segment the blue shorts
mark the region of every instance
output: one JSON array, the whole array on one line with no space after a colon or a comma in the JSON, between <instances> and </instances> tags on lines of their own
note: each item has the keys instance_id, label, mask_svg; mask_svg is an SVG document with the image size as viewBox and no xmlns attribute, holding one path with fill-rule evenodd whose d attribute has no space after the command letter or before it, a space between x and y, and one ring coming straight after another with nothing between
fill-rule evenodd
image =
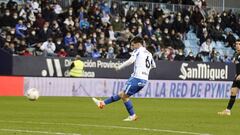
<instances>
[{"instance_id":1,"label":"blue shorts","mask_svg":"<svg viewBox=\"0 0 240 135\"><path fill-rule=\"evenodd\" d=\"M129 78L125 85L124 89L124 93L129 96L131 96L138 92L146 85L147 81L145 80L140 79L132 77L130 78Z\"/></svg>"}]
</instances>

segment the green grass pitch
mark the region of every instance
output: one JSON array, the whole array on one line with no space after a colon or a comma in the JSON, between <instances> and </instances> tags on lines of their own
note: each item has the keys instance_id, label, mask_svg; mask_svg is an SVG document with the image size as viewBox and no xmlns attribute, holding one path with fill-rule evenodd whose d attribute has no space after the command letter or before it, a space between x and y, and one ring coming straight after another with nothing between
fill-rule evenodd
<instances>
[{"instance_id":1,"label":"green grass pitch","mask_svg":"<svg viewBox=\"0 0 240 135\"><path fill-rule=\"evenodd\" d=\"M139 117L138 121L130 122L124 122L121 120L128 116L122 101L107 106L103 110L99 110L92 101L91 98L73 97L42 97L37 101L29 101L24 97L0 97L0 135L40 135L44 134L69 135L179 135L183 134L190 135L204 135L208 134L215 135L235 135L240 134L240 113L239 102L236 103L232 111L232 116L218 116L217 112L224 109L228 100L211 100L189 99L138 99L134 98L132 99L136 113Z\"/></svg>"}]
</instances>

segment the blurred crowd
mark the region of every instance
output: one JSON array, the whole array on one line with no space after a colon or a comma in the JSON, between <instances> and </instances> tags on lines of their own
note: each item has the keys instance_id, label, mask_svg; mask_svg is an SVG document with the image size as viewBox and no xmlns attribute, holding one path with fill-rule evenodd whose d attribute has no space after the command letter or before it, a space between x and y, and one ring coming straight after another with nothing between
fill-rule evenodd
<instances>
[{"instance_id":1,"label":"blurred crowd","mask_svg":"<svg viewBox=\"0 0 240 135\"><path fill-rule=\"evenodd\" d=\"M137 7L132 6L127 3L112 2L110 5L108 1L100 0L93 2L90 0L73 0L71 7L66 8L62 8L57 0L28 0L28 2L20 6L12 0L7 3L1 3L0 8L0 47L13 55L30 56L47 56L70 57L74 57L79 54L81 57L98 58L129 58L132 50L128 40L135 36L142 36L145 42L145 46L154 54L154 58L158 60L170 60L203 61L202 56L208 56L211 61L231 62L231 58L227 57L219 57L211 42L219 41L224 42L226 46L234 48L234 44L236 39L236 35L240 36L240 22L239 15L235 14L230 11L226 11L219 13L214 10L208 13L202 12L202 6L205 0L198 0L202 5L190 6L189 8L184 8L178 12L164 12L160 7L156 7L154 11L150 11L149 7L145 5ZM200 40L198 44L200 48L199 52L196 56L191 52L185 54L185 45L183 41L187 39L186 34L192 30ZM170 0L172 2L179 0Z\"/></svg>"}]
</instances>

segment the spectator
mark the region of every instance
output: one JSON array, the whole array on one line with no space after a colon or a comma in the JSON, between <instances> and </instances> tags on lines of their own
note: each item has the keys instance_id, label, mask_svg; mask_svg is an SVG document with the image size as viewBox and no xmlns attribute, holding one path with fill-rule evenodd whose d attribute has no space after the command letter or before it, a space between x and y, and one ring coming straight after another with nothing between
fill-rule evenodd
<instances>
[{"instance_id":1,"label":"spectator","mask_svg":"<svg viewBox=\"0 0 240 135\"><path fill-rule=\"evenodd\" d=\"M89 29L90 25L87 19L88 18L84 18L86 19L80 20L80 28L81 30L86 29L86 30Z\"/></svg>"},{"instance_id":2,"label":"spectator","mask_svg":"<svg viewBox=\"0 0 240 135\"><path fill-rule=\"evenodd\" d=\"M202 62L203 61L201 53L198 53L195 58L195 61L200 62Z\"/></svg>"},{"instance_id":3,"label":"spectator","mask_svg":"<svg viewBox=\"0 0 240 135\"><path fill-rule=\"evenodd\" d=\"M47 22L46 22L43 27L44 28L40 29L38 36L40 42L44 42L45 41L50 37L52 36L52 31L49 27L49 23Z\"/></svg>"},{"instance_id":4,"label":"spectator","mask_svg":"<svg viewBox=\"0 0 240 135\"><path fill-rule=\"evenodd\" d=\"M201 54L204 56L210 56L208 55L212 52L213 48L212 40L210 38L206 38L208 39L201 45L200 50Z\"/></svg>"},{"instance_id":5,"label":"spectator","mask_svg":"<svg viewBox=\"0 0 240 135\"><path fill-rule=\"evenodd\" d=\"M8 10L6 10L5 13L1 18L0 26L2 27L6 27L9 26L8 22L11 22L12 19L10 15L10 11Z\"/></svg>"},{"instance_id":6,"label":"spectator","mask_svg":"<svg viewBox=\"0 0 240 135\"><path fill-rule=\"evenodd\" d=\"M61 6L56 2L52 3L54 4L53 8L56 15L57 14L58 15L62 13L63 11Z\"/></svg>"},{"instance_id":7,"label":"spectator","mask_svg":"<svg viewBox=\"0 0 240 135\"><path fill-rule=\"evenodd\" d=\"M68 57L75 57L77 54L77 52L73 45L70 45L68 51L67 50Z\"/></svg>"},{"instance_id":8,"label":"spectator","mask_svg":"<svg viewBox=\"0 0 240 135\"><path fill-rule=\"evenodd\" d=\"M55 43L53 42L52 38L48 38L48 40L44 42L40 48L44 53L44 56L55 56L55 53L54 53L56 49Z\"/></svg>"},{"instance_id":9,"label":"spectator","mask_svg":"<svg viewBox=\"0 0 240 135\"><path fill-rule=\"evenodd\" d=\"M31 55L27 49L27 46L25 40L21 40L19 45L16 46L16 53L19 55L26 56L30 56Z\"/></svg>"},{"instance_id":10,"label":"spectator","mask_svg":"<svg viewBox=\"0 0 240 135\"><path fill-rule=\"evenodd\" d=\"M110 7L109 7L107 2L106 1L103 5L102 3L101 9L104 15L105 14L110 14Z\"/></svg>"},{"instance_id":11,"label":"spectator","mask_svg":"<svg viewBox=\"0 0 240 135\"><path fill-rule=\"evenodd\" d=\"M221 16L221 20L224 25L225 23L225 27L223 27L224 30L226 27L230 27L231 24L230 15L228 15L226 11L224 11Z\"/></svg>"},{"instance_id":12,"label":"spectator","mask_svg":"<svg viewBox=\"0 0 240 135\"><path fill-rule=\"evenodd\" d=\"M83 7L80 5L80 1L78 0L73 0L71 4L71 6L73 10L73 11L76 11L80 8L78 7ZM75 13L76 13L77 12L75 12Z\"/></svg>"},{"instance_id":13,"label":"spectator","mask_svg":"<svg viewBox=\"0 0 240 135\"><path fill-rule=\"evenodd\" d=\"M220 53L215 50L215 48L213 48L212 52L210 54L210 61L213 62L221 62L222 61L221 58Z\"/></svg>"},{"instance_id":14,"label":"spectator","mask_svg":"<svg viewBox=\"0 0 240 135\"><path fill-rule=\"evenodd\" d=\"M149 37L151 37L154 33L153 27L151 25L147 25L145 28L145 34Z\"/></svg>"},{"instance_id":15,"label":"spectator","mask_svg":"<svg viewBox=\"0 0 240 135\"><path fill-rule=\"evenodd\" d=\"M240 18L234 23L233 24L232 29L234 33L237 33L235 34L240 35Z\"/></svg>"},{"instance_id":16,"label":"spectator","mask_svg":"<svg viewBox=\"0 0 240 135\"><path fill-rule=\"evenodd\" d=\"M111 40L108 42L108 49L107 58L109 59L113 59L115 57L113 44Z\"/></svg>"},{"instance_id":17,"label":"spectator","mask_svg":"<svg viewBox=\"0 0 240 135\"><path fill-rule=\"evenodd\" d=\"M174 59L174 60L179 61L184 61L185 59L185 57L182 49L179 49L179 50Z\"/></svg>"},{"instance_id":18,"label":"spectator","mask_svg":"<svg viewBox=\"0 0 240 135\"><path fill-rule=\"evenodd\" d=\"M46 21L42 16L42 14L40 13L38 13L36 18L36 22L35 20L34 25L38 28L42 29L43 28Z\"/></svg>"},{"instance_id":19,"label":"spectator","mask_svg":"<svg viewBox=\"0 0 240 135\"><path fill-rule=\"evenodd\" d=\"M207 30L204 30L202 35L200 37L200 45L201 45L210 37Z\"/></svg>"},{"instance_id":20,"label":"spectator","mask_svg":"<svg viewBox=\"0 0 240 135\"><path fill-rule=\"evenodd\" d=\"M98 50L97 49L93 49L92 54L92 58L100 58L101 56Z\"/></svg>"},{"instance_id":21,"label":"spectator","mask_svg":"<svg viewBox=\"0 0 240 135\"><path fill-rule=\"evenodd\" d=\"M11 37L15 37L17 35L15 34L16 32L15 28L12 27L10 30L10 33L9 33Z\"/></svg>"},{"instance_id":22,"label":"spectator","mask_svg":"<svg viewBox=\"0 0 240 135\"><path fill-rule=\"evenodd\" d=\"M72 16L68 16L70 17L66 18L64 22L66 30L70 31L71 30L75 28L73 28L74 26L74 22Z\"/></svg>"},{"instance_id":23,"label":"spectator","mask_svg":"<svg viewBox=\"0 0 240 135\"><path fill-rule=\"evenodd\" d=\"M4 50L10 54L14 54L15 52L14 47L11 46L10 43L6 42L3 46L2 49L3 47L3 51Z\"/></svg>"},{"instance_id":24,"label":"spectator","mask_svg":"<svg viewBox=\"0 0 240 135\"><path fill-rule=\"evenodd\" d=\"M57 37L61 37L63 34L61 30L60 26L57 20L54 20L51 25L50 28L52 32L52 36Z\"/></svg>"},{"instance_id":25,"label":"spectator","mask_svg":"<svg viewBox=\"0 0 240 135\"><path fill-rule=\"evenodd\" d=\"M188 61L193 62L195 59L192 52L189 52L188 56L186 56L185 60Z\"/></svg>"},{"instance_id":26,"label":"spectator","mask_svg":"<svg viewBox=\"0 0 240 135\"><path fill-rule=\"evenodd\" d=\"M166 29L171 30L172 28L172 23L171 25L170 21L168 17L166 18L165 19L165 20L162 24L161 29L164 30Z\"/></svg>"},{"instance_id":27,"label":"spectator","mask_svg":"<svg viewBox=\"0 0 240 135\"><path fill-rule=\"evenodd\" d=\"M108 39L111 40L116 40L114 30L113 32L113 27L110 25L107 32L106 37L110 38Z\"/></svg>"},{"instance_id":28,"label":"spectator","mask_svg":"<svg viewBox=\"0 0 240 135\"><path fill-rule=\"evenodd\" d=\"M37 31L33 30L29 33L29 35L26 39L27 43L31 46L34 46L37 42L38 44L39 40L37 36L36 37L36 32Z\"/></svg>"},{"instance_id":29,"label":"spectator","mask_svg":"<svg viewBox=\"0 0 240 135\"><path fill-rule=\"evenodd\" d=\"M183 49L184 51L185 47L185 46L182 40L181 39L181 35L182 34L178 33L174 35L173 34L172 45L173 43L173 48L176 49Z\"/></svg>"},{"instance_id":30,"label":"spectator","mask_svg":"<svg viewBox=\"0 0 240 135\"><path fill-rule=\"evenodd\" d=\"M183 26L183 33L185 33L189 32L190 28L190 20L189 16L185 16L184 19L183 24L182 28Z\"/></svg>"},{"instance_id":31,"label":"spectator","mask_svg":"<svg viewBox=\"0 0 240 135\"><path fill-rule=\"evenodd\" d=\"M38 13L41 12L40 4L39 4L37 0L32 0L29 2L31 7L31 11L34 13Z\"/></svg>"},{"instance_id":32,"label":"spectator","mask_svg":"<svg viewBox=\"0 0 240 135\"><path fill-rule=\"evenodd\" d=\"M110 22L110 18L109 14L108 14L104 12L103 11L103 16L101 18L102 23L105 24L109 24Z\"/></svg>"},{"instance_id":33,"label":"spectator","mask_svg":"<svg viewBox=\"0 0 240 135\"><path fill-rule=\"evenodd\" d=\"M46 21L51 22L54 20L56 20L57 16L57 15L54 11L54 9L52 5L47 5L44 9L43 7L42 13L43 17Z\"/></svg>"},{"instance_id":34,"label":"spectator","mask_svg":"<svg viewBox=\"0 0 240 135\"><path fill-rule=\"evenodd\" d=\"M56 46L55 53L57 53L63 48L65 51L67 47L66 47L62 41L61 37L60 39L59 37L56 41Z\"/></svg>"},{"instance_id":35,"label":"spectator","mask_svg":"<svg viewBox=\"0 0 240 135\"><path fill-rule=\"evenodd\" d=\"M223 36L224 32L220 27L219 23L218 25L211 30L211 37L212 37L214 41L224 41L225 40Z\"/></svg>"},{"instance_id":36,"label":"spectator","mask_svg":"<svg viewBox=\"0 0 240 135\"><path fill-rule=\"evenodd\" d=\"M22 20L20 20L19 19L18 24L17 23L15 28L16 30L16 36L20 38L25 38L27 33L26 34L27 30L27 27L24 25Z\"/></svg>"},{"instance_id":37,"label":"spectator","mask_svg":"<svg viewBox=\"0 0 240 135\"><path fill-rule=\"evenodd\" d=\"M120 17L116 17L112 22L112 26L114 31L122 31L124 28L123 22L120 21Z\"/></svg>"},{"instance_id":38,"label":"spectator","mask_svg":"<svg viewBox=\"0 0 240 135\"><path fill-rule=\"evenodd\" d=\"M160 17L164 14L160 7L158 7L160 6L156 7L153 13L153 17L157 19Z\"/></svg>"},{"instance_id":39,"label":"spectator","mask_svg":"<svg viewBox=\"0 0 240 135\"><path fill-rule=\"evenodd\" d=\"M177 19L175 19L175 21L173 23L173 28L176 32L183 33L184 31L183 25L183 21L181 15L182 14L178 14Z\"/></svg>"},{"instance_id":40,"label":"spectator","mask_svg":"<svg viewBox=\"0 0 240 135\"><path fill-rule=\"evenodd\" d=\"M92 55L92 51L94 46L93 45L91 42L91 39L88 39L84 44L84 45L86 49L86 55L87 57L91 57Z\"/></svg>"},{"instance_id":41,"label":"spectator","mask_svg":"<svg viewBox=\"0 0 240 135\"><path fill-rule=\"evenodd\" d=\"M7 4L7 8L9 9L13 9L14 6L18 4L12 0L9 0Z\"/></svg>"},{"instance_id":42,"label":"spectator","mask_svg":"<svg viewBox=\"0 0 240 135\"><path fill-rule=\"evenodd\" d=\"M116 16L118 15L120 11L118 6L117 3L113 3L110 9L111 13L111 15Z\"/></svg>"},{"instance_id":43,"label":"spectator","mask_svg":"<svg viewBox=\"0 0 240 135\"><path fill-rule=\"evenodd\" d=\"M172 45L171 42L170 34L169 33L169 29L165 28L164 31L164 33L162 34L162 38L164 46L164 47L168 47Z\"/></svg>"},{"instance_id":44,"label":"spectator","mask_svg":"<svg viewBox=\"0 0 240 135\"><path fill-rule=\"evenodd\" d=\"M194 9L194 13L193 11L191 18L193 25L196 29L196 31L198 31L200 24L202 21L200 21L204 19L204 18L201 13L199 7L196 6Z\"/></svg>"},{"instance_id":45,"label":"spectator","mask_svg":"<svg viewBox=\"0 0 240 135\"><path fill-rule=\"evenodd\" d=\"M72 36L70 32L67 32L67 33L64 39L64 43L66 47L69 47L71 45L76 45L77 43L77 42L76 38Z\"/></svg>"},{"instance_id":46,"label":"spectator","mask_svg":"<svg viewBox=\"0 0 240 135\"><path fill-rule=\"evenodd\" d=\"M77 54L81 56L81 57L85 57L85 49L83 45L83 44L80 43L77 49Z\"/></svg>"},{"instance_id":47,"label":"spectator","mask_svg":"<svg viewBox=\"0 0 240 135\"><path fill-rule=\"evenodd\" d=\"M6 41L6 32L2 32L0 36L0 48L2 48Z\"/></svg>"},{"instance_id":48,"label":"spectator","mask_svg":"<svg viewBox=\"0 0 240 135\"><path fill-rule=\"evenodd\" d=\"M67 53L64 48L61 48L59 52L57 54L58 57L66 57L67 55Z\"/></svg>"},{"instance_id":49,"label":"spectator","mask_svg":"<svg viewBox=\"0 0 240 135\"><path fill-rule=\"evenodd\" d=\"M227 32L227 37L225 42L227 47L232 47L234 50L234 45L236 41L236 39L233 34L232 31L228 31L230 32Z\"/></svg>"}]
</instances>

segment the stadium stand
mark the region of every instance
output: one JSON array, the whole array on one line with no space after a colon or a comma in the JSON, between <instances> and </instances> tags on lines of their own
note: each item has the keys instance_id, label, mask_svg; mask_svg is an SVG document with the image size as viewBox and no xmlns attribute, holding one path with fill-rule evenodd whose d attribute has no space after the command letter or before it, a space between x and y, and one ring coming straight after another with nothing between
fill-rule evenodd
<instances>
[{"instance_id":1,"label":"stadium stand","mask_svg":"<svg viewBox=\"0 0 240 135\"><path fill-rule=\"evenodd\" d=\"M20 5L13 1L6 3L1 3L0 10L0 47L13 55L30 56L75 57L78 53L81 57L98 58L127 58L130 56L131 48L128 41L133 37L138 35L143 37L147 47L153 51L154 57L158 60L178 60L175 56L181 57L181 60L212 62L230 62L234 54L234 41L239 38L240 32L240 22L239 15L231 11L232 10L220 12L206 8L206 3L186 3L173 11L168 10L166 7L173 4L180 4L173 1L160 1L166 4L156 5L151 7L144 2L114 2L110 3L102 1L92 2L88 0L73 0L71 7L64 8L56 1L32 0Z\"/></svg>"}]
</instances>

